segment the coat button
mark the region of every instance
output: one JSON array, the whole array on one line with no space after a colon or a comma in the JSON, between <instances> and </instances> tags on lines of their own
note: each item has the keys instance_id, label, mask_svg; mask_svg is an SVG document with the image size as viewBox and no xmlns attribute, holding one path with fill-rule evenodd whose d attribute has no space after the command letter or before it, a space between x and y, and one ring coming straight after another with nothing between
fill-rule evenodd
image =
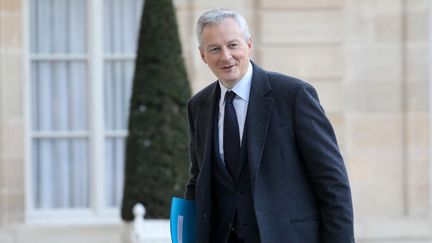
<instances>
[{"instance_id":1,"label":"coat button","mask_svg":"<svg viewBox=\"0 0 432 243\"><path fill-rule=\"evenodd\" d=\"M241 191L237 190L236 193L236 195L240 196L241 195Z\"/></svg>"},{"instance_id":2,"label":"coat button","mask_svg":"<svg viewBox=\"0 0 432 243\"><path fill-rule=\"evenodd\" d=\"M208 216L206 213L203 213L202 216L205 220Z\"/></svg>"},{"instance_id":3,"label":"coat button","mask_svg":"<svg viewBox=\"0 0 432 243\"><path fill-rule=\"evenodd\" d=\"M234 226L232 222L231 221L229 224L229 229L232 231L236 230L234 228Z\"/></svg>"}]
</instances>

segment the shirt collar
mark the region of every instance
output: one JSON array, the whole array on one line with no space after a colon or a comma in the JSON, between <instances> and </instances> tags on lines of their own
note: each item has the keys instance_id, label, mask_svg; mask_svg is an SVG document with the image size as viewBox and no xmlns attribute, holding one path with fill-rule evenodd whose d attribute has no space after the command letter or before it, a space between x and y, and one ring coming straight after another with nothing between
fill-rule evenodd
<instances>
[{"instance_id":1,"label":"shirt collar","mask_svg":"<svg viewBox=\"0 0 432 243\"><path fill-rule=\"evenodd\" d=\"M249 61L248 71L245 74L240 80L232 89L240 98L247 102L249 102L249 97L252 79L253 70L252 65ZM226 92L229 90L219 81L220 86L221 90L221 97L224 97Z\"/></svg>"}]
</instances>

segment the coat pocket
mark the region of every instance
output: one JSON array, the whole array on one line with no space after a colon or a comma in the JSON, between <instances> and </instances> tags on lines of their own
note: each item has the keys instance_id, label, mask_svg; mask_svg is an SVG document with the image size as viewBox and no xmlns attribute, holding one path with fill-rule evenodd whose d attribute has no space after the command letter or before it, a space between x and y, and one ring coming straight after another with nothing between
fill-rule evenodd
<instances>
[{"instance_id":1,"label":"coat pocket","mask_svg":"<svg viewBox=\"0 0 432 243\"><path fill-rule=\"evenodd\" d=\"M288 126L284 126L270 131L269 132L267 136L267 140L268 142L272 141L276 141L285 138L285 140L288 136L289 132L289 128Z\"/></svg>"}]
</instances>

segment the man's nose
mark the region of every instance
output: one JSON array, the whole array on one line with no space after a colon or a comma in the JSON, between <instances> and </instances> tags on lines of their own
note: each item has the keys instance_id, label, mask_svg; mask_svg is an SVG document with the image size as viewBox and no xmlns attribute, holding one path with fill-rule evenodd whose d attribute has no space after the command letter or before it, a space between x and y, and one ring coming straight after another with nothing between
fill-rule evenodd
<instances>
[{"instance_id":1,"label":"man's nose","mask_svg":"<svg viewBox=\"0 0 432 243\"><path fill-rule=\"evenodd\" d=\"M228 51L228 48L222 48L222 60L227 61L231 59L232 57L232 55L229 49Z\"/></svg>"}]
</instances>

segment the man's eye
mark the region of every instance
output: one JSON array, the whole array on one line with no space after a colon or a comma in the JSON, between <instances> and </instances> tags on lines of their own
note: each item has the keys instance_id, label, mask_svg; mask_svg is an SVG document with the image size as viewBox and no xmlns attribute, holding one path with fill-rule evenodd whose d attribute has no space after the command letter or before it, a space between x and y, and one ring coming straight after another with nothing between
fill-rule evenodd
<instances>
[{"instance_id":1,"label":"man's eye","mask_svg":"<svg viewBox=\"0 0 432 243\"><path fill-rule=\"evenodd\" d=\"M211 52L216 52L220 49L218 48L212 48L208 50Z\"/></svg>"},{"instance_id":2,"label":"man's eye","mask_svg":"<svg viewBox=\"0 0 432 243\"><path fill-rule=\"evenodd\" d=\"M230 44L229 46L230 48L234 48L238 47L238 44Z\"/></svg>"}]
</instances>

